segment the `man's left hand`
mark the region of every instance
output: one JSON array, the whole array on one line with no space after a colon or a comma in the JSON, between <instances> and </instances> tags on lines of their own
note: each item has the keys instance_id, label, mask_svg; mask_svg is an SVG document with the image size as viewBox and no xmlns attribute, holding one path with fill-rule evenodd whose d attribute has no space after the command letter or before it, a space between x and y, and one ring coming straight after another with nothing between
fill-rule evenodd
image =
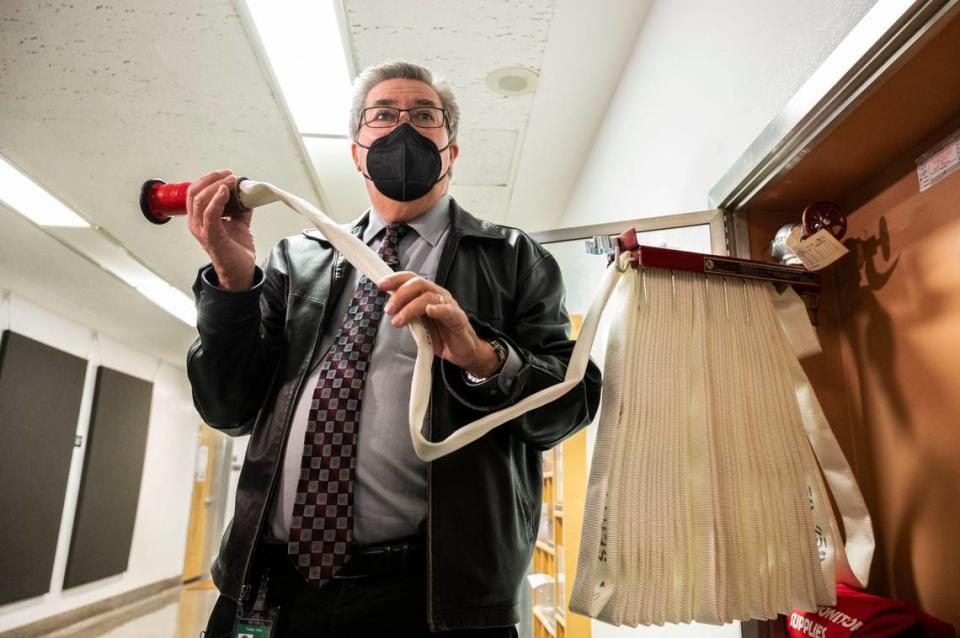
<instances>
[{"instance_id":1,"label":"man's left hand","mask_svg":"<svg viewBox=\"0 0 960 638\"><path fill-rule=\"evenodd\" d=\"M489 377L496 371L499 363L496 352L488 342L478 337L464 312L448 290L412 271L400 271L387 276L376 283L379 288L391 295L385 306L385 313L393 316L391 324L398 327L404 326L414 319L422 316L431 336L435 354L477 377Z\"/></svg>"}]
</instances>

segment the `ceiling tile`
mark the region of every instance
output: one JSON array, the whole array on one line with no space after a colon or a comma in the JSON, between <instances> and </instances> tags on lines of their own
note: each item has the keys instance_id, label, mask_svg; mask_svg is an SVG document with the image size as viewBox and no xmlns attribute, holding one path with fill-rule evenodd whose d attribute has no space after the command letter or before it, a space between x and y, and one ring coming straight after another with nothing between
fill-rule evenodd
<instances>
[{"instance_id":1,"label":"ceiling tile","mask_svg":"<svg viewBox=\"0 0 960 638\"><path fill-rule=\"evenodd\" d=\"M455 184L451 186L450 193L462 207L475 216L497 223L502 223L506 221L506 214L510 195L508 187L498 186L475 186Z\"/></svg>"},{"instance_id":2,"label":"ceiling tile","mask_svg":"<svg viewBox=\"0 0 960 638\"><path fill-rule=\"evenodd\" d=\"M492 186L508 186L512 179L513 159L517 150L518 130L462 128L458 136L460 151L454 171L454 179L456 184Z\"/></svg>"}]
</instances>

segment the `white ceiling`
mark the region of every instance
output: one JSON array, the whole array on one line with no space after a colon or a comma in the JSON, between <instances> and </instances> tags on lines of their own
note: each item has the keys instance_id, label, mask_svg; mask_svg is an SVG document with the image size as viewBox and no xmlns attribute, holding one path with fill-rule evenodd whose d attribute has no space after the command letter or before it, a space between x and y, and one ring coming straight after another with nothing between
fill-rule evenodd
<instances>
[{"instance_id":1,"label":"white ceiling","mask_svg":"<svg viewBox=\"0 0 960 638\"><path fill-rule=\"evenodd\" d=\"M132 254L168 282L187 293L204 255L179 219L155 228L139 215L137 196L143 179L187 180L209 170L227 167L322 203L334 218L347 222L367 206L363 181L348 162L348 141L298 137L272 81L242 6L228 0L99 3L93 0L49 1L3 0L0 4L0 153L90 222L104 229ZM472 2L341 0L355 69L388 59L403 58L426 64L452 83L462 109L461 150L452 191L463 205L480 216L529 230L552 228L563 210L640 29L649 1L611 0L587 4L578 0L476 0ZM140 350L180 366L195 331L0 204L0 287L104 332ZM294 214L276 204L255 212L254 230L261 259L277 240L305 226ZM525 66L540 74L538 92L527 96L501 97L485 87L486 74L505 66Z\"/></svg>"}]
</instances>

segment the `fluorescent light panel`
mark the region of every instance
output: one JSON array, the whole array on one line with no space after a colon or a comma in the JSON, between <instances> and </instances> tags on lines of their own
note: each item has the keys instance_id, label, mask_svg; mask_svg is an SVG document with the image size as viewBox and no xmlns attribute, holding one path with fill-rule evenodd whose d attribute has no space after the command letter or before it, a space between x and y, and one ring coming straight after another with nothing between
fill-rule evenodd
<instances>
[{"instance_id":1,"label":"fluorescent light panel","mask_svg":"<svg viewBox=\"0 0 960 638\"><path fill-rule=\"evenodd\" d=\"M155 275L151 280L142 282L135 287L139 292L158 306L192 327L196 327L196 312L194 301L182 292L164 281Z\"/></svg>"},{"instance_id":2,"label":"fluorescent light panel","mask_svg":"<svg viewBox=\"0 0 960 638\"><path fill-rule=\"evenodd\" d=\"M126 250L103 233L94 229L51 229L50 233L132 287L161 308L191 326L196 327L196 312L193 300L187 295L172 286L130 255Z\"/></svg>"},{"instance_id":3,"label":"fluorescent light panel","mask_svg":"<svg viewBox=\"0 0 960 638\"><path fill-rule=\"evenodd\" d=\"M274 73L299 131L303 133L346 135L351 91L351 86L338 22L333 0L245 0L250 12Z\"/></svg>"},{"instance_id":4,"label":"fluorescent light panel","mask_svg":"<svg viewBox=\"0 0 960 638\"><path fill-rule=\"evenodd\" d=\"M40 226L89 227L88 223L76 214L0 156L0 199L11 208Z\"/></svg>"}]
</instances>

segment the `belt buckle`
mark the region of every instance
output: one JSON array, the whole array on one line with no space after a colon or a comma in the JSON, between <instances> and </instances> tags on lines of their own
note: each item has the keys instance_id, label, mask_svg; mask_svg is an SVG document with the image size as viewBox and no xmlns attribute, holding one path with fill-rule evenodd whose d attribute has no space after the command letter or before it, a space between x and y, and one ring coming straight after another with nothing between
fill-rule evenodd
<instances>
[{"instance_id":1,"label":"belt buckle","mask_svg":"<svg viewBox=\"0 0 960 638\"><path fill-rule=\"evenodd\" d=\"M365 556L380 556L389 554L393 551L393 547L390 545L381 545L379 546L372 546L368 548L359 548L358 554Z\"/></svg>"},{"instance_id":2,"label":"belt buckle","mask_svg":"<svg viewBox=\"0 0 960 638\"><path fill-rule=\"evenodd\" d=\"M394 543L387 543L379 545L373 545L366 547L360 547L356 548L355 553L367 556L400 555L404 554L411 550L413 546L408 540Z\"/></svg>"}]
</instances>

